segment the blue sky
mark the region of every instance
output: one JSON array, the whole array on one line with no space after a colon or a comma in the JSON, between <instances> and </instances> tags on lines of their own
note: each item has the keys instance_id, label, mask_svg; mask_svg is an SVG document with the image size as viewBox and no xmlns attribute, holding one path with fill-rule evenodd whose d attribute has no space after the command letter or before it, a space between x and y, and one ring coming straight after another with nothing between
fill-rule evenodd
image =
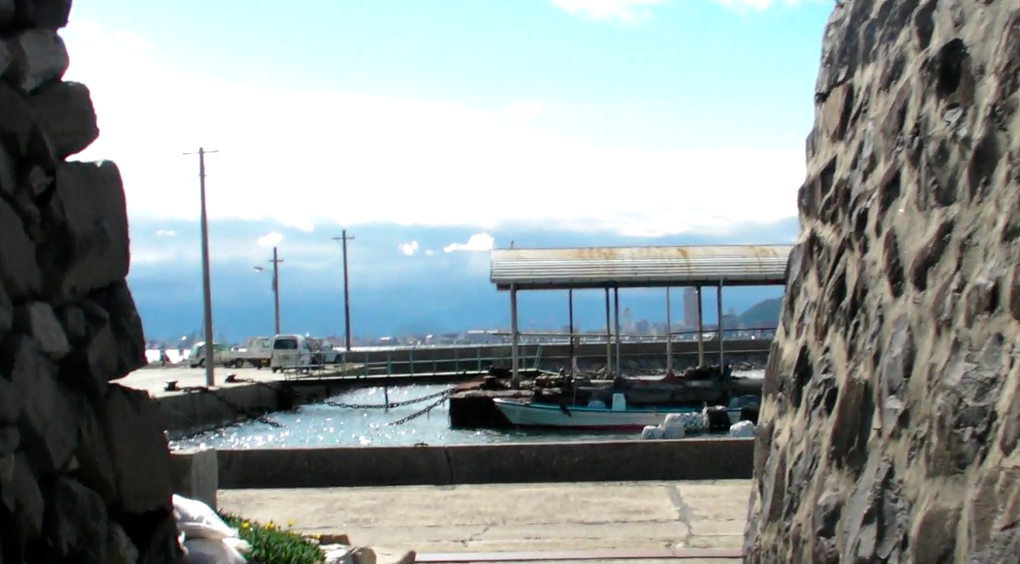
<instances>
[{"instance_id":1,"label":"blue sky","mask_svg":"<svg viewBox=\"0 0 1020 564\"><path fill-rule=\"evenodd\" d=\"M400 273L404 261L443 254L443 247L470 242L478 254L518 237L548 246L567 244L577 232L596 242L681 240L692 235L772 244L773 227L796 216L795 194L804 176L804 141L813 121L813 91L823 29L833 3L813 0L299 0L135 1L91 0L74 4L70 26L62 31L72 59L66 79L83 81L91 88L102 137L77 158L116 160L122 169L133 231L135 293L158 300L148 285L167 264L195 266L198 250L181 239L197 227L197 158L181 155L202 145L222 152L208 157L209 214L215 226L214 265L247 263L266 254L265 237L277 241L295 267L314 270L324 244L344 226L391 234L373 262Z\"/></svg>"},{"instance_id":2,"label":"blue sky","mask_svg":"<svg viewBox=\"0 0 1020 564\"><path fill-rule=\"evenodd\" d=\"M180 155L201 145L223 151L209 159L210 213L214 217L269 217L308 228L321 224L386 221L440 225L471 223L484 227L529 218L559 221L563 226L653 235L688 230L721 230L754 220L771 221L795 215L795 192L804 175L803 144L813 118L812 96L822 31L831 3L691 0L409 0L273 2L238 0L115 3L111 0L93 0L75 6L65 37L73 60L67 77L84 81L92 88L103 136L81 158L113 158L122 164L132 213L195 218L195 159Z\"/></svg>"}]
</instances>

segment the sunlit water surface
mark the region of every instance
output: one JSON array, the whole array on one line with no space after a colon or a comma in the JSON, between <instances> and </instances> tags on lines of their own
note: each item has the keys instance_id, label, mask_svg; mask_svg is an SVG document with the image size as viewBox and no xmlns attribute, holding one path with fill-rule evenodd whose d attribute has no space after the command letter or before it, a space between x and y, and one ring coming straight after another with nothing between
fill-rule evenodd
<instances>
[{"instance_id":1,"label":"sunlit water surface","mask_svg":"<svg viewBox=\"0 0 1020 564\"><path fill-rule=\"evenodd\" d=\"M582 441L637 439L638 433L614 434L610 433L529 431L519 430L453 430L449 428L448 400L425 415L399 425L393 423L422 409L435 400L428 400L420 403L389 409L347 409L320 403L303 406L293 411L272 413L269 418L283 427L278 427L256 421L226 427L174 442L176 446L208 446L221 449L286 448L303 447L358 446L407 446L422 443L438 445L525 442ZM399 402L433 394L448 389L447 385L415 385L389 388L389 401ZM333 397L332 401L359 404L384 404L384 388L376 387L355 390ZM752 372L741 374L753 377L760 375Z\"/></svg>"}]
</instances>

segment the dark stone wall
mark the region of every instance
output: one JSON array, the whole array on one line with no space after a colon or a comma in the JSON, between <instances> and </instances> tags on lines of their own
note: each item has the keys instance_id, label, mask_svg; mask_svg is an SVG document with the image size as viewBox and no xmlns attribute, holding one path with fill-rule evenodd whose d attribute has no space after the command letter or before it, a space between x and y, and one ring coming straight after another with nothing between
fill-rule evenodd
<instances>
[{"instance_id":1,"label":"dark stone wall","mask_svg":"<svg viewBox=\"0 0 1020 564\"><path fill-rule=\"evenodd\" d=\"M87 86L61 80L70 60L57 30L67 24L71 0L0 0L0 563L172 563L180 560L172 511L168 452L158 408L148 395L113 383L145 363L141 322L125 280L130 262L124 191L117 166L111 162L67 162L68 158L89 146L100 135Z\"/></svg>"}]
</instances>

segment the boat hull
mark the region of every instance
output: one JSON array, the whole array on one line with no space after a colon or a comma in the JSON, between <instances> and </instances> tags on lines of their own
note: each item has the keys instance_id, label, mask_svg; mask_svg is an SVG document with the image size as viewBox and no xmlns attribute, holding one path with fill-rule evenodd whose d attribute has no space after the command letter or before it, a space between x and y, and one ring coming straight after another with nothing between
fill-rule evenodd
<instances>
[{"instance_id":1,"label":"boat hull","mask_svg":"<svg viewBox=\"0 0 1020 564\"><path fill-rule=\"evenodd\" d=\"M547 429L605 431L631 431L640 432L644 427L662 425L669 414L699 414L699 410L685 409L662 410L642 409L613 410L604 408L576 407L562 408L556 405L526 403L498 398L493 400L497 407L512 425L519 427ZM729 414L732 422L739 419L739 412Z\"/></svg>"}]
</instances>

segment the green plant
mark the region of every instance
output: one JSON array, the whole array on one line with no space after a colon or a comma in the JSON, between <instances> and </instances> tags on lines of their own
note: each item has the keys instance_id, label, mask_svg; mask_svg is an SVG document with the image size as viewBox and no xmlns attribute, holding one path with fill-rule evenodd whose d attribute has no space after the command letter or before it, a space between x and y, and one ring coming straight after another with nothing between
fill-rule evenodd
<instances>
[{"instance_id":1,"label":"green plant","mask_svg":"<svg viewBox=\"0 0 1020 564\"><path fill-rule=\"evenodd\" d=\"M241 538L251 544L252 550L244 556L252 564L321 564L325 561L317 543L291 530L292 522L285 529L272 521L263 524L234 515L220 512L220 517L231 527L237 528Z\"/></svg>"}]
</instances>

